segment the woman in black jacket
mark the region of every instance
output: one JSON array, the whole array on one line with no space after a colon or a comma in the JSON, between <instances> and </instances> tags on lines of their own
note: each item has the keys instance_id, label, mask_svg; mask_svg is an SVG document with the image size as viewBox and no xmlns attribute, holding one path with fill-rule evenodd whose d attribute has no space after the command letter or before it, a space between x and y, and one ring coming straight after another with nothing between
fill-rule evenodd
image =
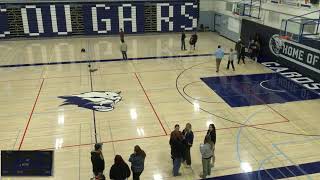
<instances>
[{"instance_id":1,"label":"woman in black jacket","mask_svg":"<svg viewBox=\"0 0 320 180\"><path fill-rule=\"evenodd\" d=\"M188 167L192 166L191 165L191 157L190 150L193 144L194 136L193 132L192 131L192 127L190 123L187 123L185 128L182 133L184 137L185 147L184 161L186 161L187 168Z\"/></svg>"},{"instance_id":2,"label":"woman in black jacket","mask_svg":"<svg viewBox=\"0 0 320 180\"><path fill-rule=\"evenodd\" d=\"M130 177L131 172L130 171L129 166L125 163L123 159L120 155L116 155L114 160L114 164L112 166L110 170L109 176L111 180L124 180Z\"/></svg>"},{"instance_id":3,"label":"woman in black jacket","mask_svg":"<svg viewBox=\"0 0 320 180\"><path fill-rule=\"evenodd\" d=\"M214 155L216 140L216 129L214 124L210 124L209 127L209 128L206 135L207 136L208 136L210 140L209 144L210 143L212 150L213 157L212 158L212 167L214 167L215 161L215 153Z\"/></svg>"},{"instance_id":4,"label":"woman in black jacket","mask_svg":"<svg viewBox=\"0 0 320 180\"><path fill-rule=\"evenodd\" d=\"M94 175L97 176L103 174L103 172L105 168L105 163L102 152L102 144L98 143L94 146L95 150L91 152L91 159L93 170Z\"/></svg>"}]
</instances>

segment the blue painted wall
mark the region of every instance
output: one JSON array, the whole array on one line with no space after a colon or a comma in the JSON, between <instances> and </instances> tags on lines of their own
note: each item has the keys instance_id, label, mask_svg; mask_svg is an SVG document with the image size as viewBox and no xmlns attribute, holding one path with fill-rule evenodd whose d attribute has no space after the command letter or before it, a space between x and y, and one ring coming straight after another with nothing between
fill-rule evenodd
<instances>
[{"instance_id":1,"label":"blue painted wall","mask_svg":"<svg viewBox=\"0 0 320 180\"><path fill-rule=\"evenodd\" d=\"M125 33L142 33L146 32L145 27L145 17L150 15L144 12L146 3L153 6L157 9L154 13L157 28L156 32L179 32L183 30L190 31L195 30L198 25L199 7L198 0L173 0L171 1L161 1L149 3L144 1L113 2L61 3L39 3L17 4L0 4L0 38L21 37L51 37L69 35L99 35L118 34L120 28L124 29ZM84 30L80 32L74 30L78 25L83 26ZM14 15L19 19L14 21L9 16ZM23 32L16 31L18 25ZM73 9L80 8L80 12ZM78 18L74 18L75 12Z\"/></svg>"}]
</instances>

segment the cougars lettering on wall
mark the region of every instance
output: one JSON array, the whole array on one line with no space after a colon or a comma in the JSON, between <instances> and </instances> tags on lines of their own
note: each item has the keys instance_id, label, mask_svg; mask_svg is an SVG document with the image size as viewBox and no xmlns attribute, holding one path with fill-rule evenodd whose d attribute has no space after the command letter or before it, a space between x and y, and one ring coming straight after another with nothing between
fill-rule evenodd
<instances>
[{"instance_id":1,"label":"cougars lettering on wall","mask_svg":"<svg viewBox=\"0 0 320 180\"><path fill-rule=\"evenodd\" d=\"M21 37L44 37L68 35L82 35L118 34L121 27L125 33L139 33L150 32L145 29L150 26L160 32L179 32L183 30L195 30L198 25L199 7L198 0L183 0L161 1L156 2L138 1L129 2L97 2L83 3L79 2L76 4L56 3L52 2L48 4L39 3L25 4L14 4L15 8L10 8L13 4L8 3L4 4L0 4L0 38ZM151 15L145 12L145 8L153 6L158 11L154 12L156 24L145 21L145 17ZM15 29L9 29L9 26L21 27L23 31ZM20 17L21 22L15 21L16 17ZM21 13L17 13L17 9L20 9Z\"/></svg>"},{"instance_id":2,"label":"cougars lettering on wall","mask_svg":"<svg viewBox=\"0 0 320 180\"><path fill-rule=\"evenodd\" d=\"M320 82L318 82L310 78L305 76L300 73L293 71L292 71L287 67L285 67L280 64L276 62L263 62L262 64L267 67L276 72L290 79L294 82L300 84L309 89L316 91L320 96ZM292 84L290 85L286 85L290 88L289 86L293 86Z\"/></svg>"}]
</instances>

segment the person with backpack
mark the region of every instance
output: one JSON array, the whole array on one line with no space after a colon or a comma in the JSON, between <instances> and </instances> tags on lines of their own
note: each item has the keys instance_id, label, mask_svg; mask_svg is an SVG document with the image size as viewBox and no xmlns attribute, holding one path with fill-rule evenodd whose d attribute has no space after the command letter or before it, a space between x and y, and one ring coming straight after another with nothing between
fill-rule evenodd
<instances>
[{"instance_id":1,"label":"person with backpack","mask_svg":"<svg viewBox=\"0 0 320 180\"><path fill-rule=\"evenodd\" d=\"M189 44L190 42L190 51L192 50L192 46L194 51L196 49L196 45L198 38L197 34L195 31L194 33L191 37L190 40Z\"/></svg>"},{"instance_id":2,"label":"person with backpack","mask_svg":"<svg viewBox=\"0 0 320 180\"><path fill-rule=\"evenodd\" d=\"M140 180L140 176L142 173L144 169L144 162L146 157L146 153L139 147L141 146L136 145L134 148L134 153L130 155L129 162L131 162L131 168L133 176L133 180Z\"/></svg>"},{"instance_id":3,"label":"person with backpack","mask_svg":"<svg viewBox=\"0 0 320 180\"><path fill-rule=\"evenodd\" d=\"M123 159L120 155L116 155L114 160L114 164L112 166L110 170L109 176L111 180L125 180L130 177L131 173L131 172L128 165L127 165Z\"/></svg>"},{"instance_id":4,"label":"person with backpack","mask_svg":"<svg viewBox=\"0 0 320 180\"><path fill-rule=\"evenodd\" d=\"M194 136L194 135L192 131L192 127L190 123L187 123L185 128L182 132L183 136L184 136L184 140L186 148L186 150L184 156L184 160L186 163L187 167L191 167L191 155L190 150L193 144Z\"/></svg>"},{"instance_id":5,"label":"person with backpack","mask_svg":"<svg viewBox=\"0 0 320 180\"><path fill-rule=\"evenodd\" d=\"M93 172L95 176L102 175L105 168L105 163L104 158L102 152L102 144L98 143L94 145L94 149L95 150L91 151L91 159Z\"/></svg>"},{"instance_id":6,"label":"person with backpack","mask_svg":"<svg viewBox=\"0 0 320 180\"><path fill-rule=\"evenodd\" d=\"M209 145L210 143L212 150L211 148L212 152L212 162L211 167L214 167L215 163L215 152L214 154L215 149L216 139L216 129L214 124L210 124L209 127L208 132L207 130L206 139L207 137L209 141Z\"/></svg>"},{"instance_id":7,"label":"person with backpack","mask_svg":"<svg viewBox=\"0 0 320 180\"><path fill-rule=\"evenodd\" d=\"M211 159L213 156L212 147L210 143L210 141L211 141L209 136L206 136L204 142L204 144L200 144L200 150L202 158L202 162L203 172L201 176L201 178L206 178L206 177L211 175L211 167L210 163Z\"/></svg>"}]
</instances>

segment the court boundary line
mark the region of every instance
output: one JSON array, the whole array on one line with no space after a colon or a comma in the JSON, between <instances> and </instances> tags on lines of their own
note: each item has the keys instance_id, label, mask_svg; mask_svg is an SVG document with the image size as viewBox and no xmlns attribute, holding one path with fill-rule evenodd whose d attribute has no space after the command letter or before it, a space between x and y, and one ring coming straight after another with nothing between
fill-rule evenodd
<instances>
[{"instance_id":1,"label":"court boundary line","mask_svg":"<svg viewBox=\"0 0 320 180\"><path fill-rule=\"evenodd\" d=\"M123 59L121 58L116 58L114 59L95 60L85 60L67 61L50 62L42 63L24 64L14 64L4 65L0 65L0 68L4 68L25 67L44 66L52 65L56 65L75 64L96 63L111 62L119 61L123 61ZM146 60L165 59L177 58L192 57L202 57L213 56L213 54L189 54L185 55L161 56L156 56L129 58L125 61L138 60ZM229 53L224 53L227 54Z\"/></svg>"},{"instance_id":2,"label":"court boundary line","mask_svg":"<svg viewBox=\"0 0 320 180\"><path fill-rule=\"evenodd\" d=\"M146 92L144 87L141 82L137 74L138 73L134 73L135 76L145 95L151 107L159 122L161 126L163 131L164 131L165 135L169 135L168 134L163 125L161 121L157 112L156 112L154 107L149 98L149 97Z\"/></svg>"},{"instance_id":3,"label":"court boundary line","mask_svg":"<svg viewBox=\"0 0 320 180\"><path fill-rule=\"evenodd\" d=\"M42 78L42 81L39 89L34 103L33 106L31 113L30 113L28 121L25 127L23 135L21 140L19 146L18 150L21 150L22 145L24 141L26 134L30 124L33 114L39 98L41 92L45 79L46 78Z\"/></svg>"},{"instance_id":4,"label":"court boundary line","mask_svg":"<svg viewBox=\"0 0 320 180\"><path fill-rule=\"evenodd\" d=\"M107 141L103 141L100 143L114 143L128 141L144 139L150 139L154 138L163 137L169 136L169 134L166 135L164 134L160 135L155 135L151 136L139 137L130 138L115 140ZM218 131L223 130L236 129L242 127L255 127L260 126L277 124L282 123L287 123L287 121L275 121L277 122L273 122L256 124L249 125L235 126L221 128L215 129ZM57 150L61 149L77 147L82 146L88 146L96 144L94 143L85 143L83 144L78 144L62 146L61 148L57 149L53 147L37 149L35 150ZM196 131L192 131L195 133L200 133L208 131L206 130L200 130Z\"/></svg>"}]
</instances>

